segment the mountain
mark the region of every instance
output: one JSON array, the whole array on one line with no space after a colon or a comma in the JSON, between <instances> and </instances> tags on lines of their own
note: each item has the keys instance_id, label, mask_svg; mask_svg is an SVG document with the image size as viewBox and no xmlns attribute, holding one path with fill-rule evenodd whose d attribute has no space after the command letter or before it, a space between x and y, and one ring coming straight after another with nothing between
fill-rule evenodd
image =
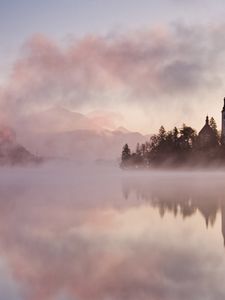
<instances>
[{"instance_id":1,"label":"mountain","mask_svg":"<svg viewBox=\"0 0 225 300\"><path fill-rule=\"evenodd\" d=\"M38 153L39 156L57 157L70 158L78 160L94 160L98 159L111 160L119 159L124 144L128 143L131 148L135 148L137 142L142 143L149 138L137 132L131 132L125 128L117 125L119 120L121 120L121 115L108 111L104 117L104 111L93 112L86 115L70 111L60 107L56 107L51 109L28 116L18 123L16 127L19 141L34 153Z\"/></svg>"},{"instance_id":2,"label":"mountain","mask_svg":"<svg viewBox=\"0 0 225 300\"><path fill-rule=\"evenodd\" d=\"M119 124L120 124L124 121L122 115L118 113L110 111L104 110L96 110L98 111L93 111L88 113L87 116L92 122L93 124L99 128L107 130L115 130L117 129Z\"/></svg>"},{"instance_id":3,"label":"mountain","mask_svg":"<svg viewBox=\"0 0 225 300\"><path fill-rule=\"evenodd\" d=\"M90 130L77 130L75 131L45 134L41 133L36 135L31 135L23 140L23 144L25 145L34 152L41 156L58 157L70 158L78 160L95 160L99 159L110 160L115 160L119 158L124 144L127 143L131 148L135 149L137 141L140 143L144 143L148 138L148 136L144 136L139 133L131 132L126 133L119 131L106 131L98 132Z\"/></svg>"},{"instance_id":4,"label":"mountain","mask_svg":"<svg viewBox=\"0 0 225 300\"><path fill-rule=\"evenodd\" d=\"M50 133L59 132L64 132L74 130L100 130L100 128L92 122L89 118L82 114L76 112L70 111L62 107L53 107L53 108L23 117L22 121L20 120L16 127L19 129L29 128L30 131L37 132L52 132Z\"/></svg>"},{"instance_id":5,"label":"mountain","mask_svg":"<svg viewBox=\"0 0 225 300\"><path fill-rule=\"evenodd\" d=\"M130 131L124 127L121 126L117 128L116 131L118 131L124 133L129 133Z\"/></svg>"},{"instance_id":6,"label":"mountain","mask_svg":"<svg viewBox=\"0 0 225 300\"><path fill-rule=\"evenodd\" d=\"M30 131L39 132L63 132L79 130L93 130L97 131L108 130L116 130L123 121L122 116L118 113L106 111L94 111L87 114L83 114L66 109L63 107L57 106L51 108L47 110L41 111L24 116L13 125L17 130L29 128Z\"/></svg>"}]
</instances>

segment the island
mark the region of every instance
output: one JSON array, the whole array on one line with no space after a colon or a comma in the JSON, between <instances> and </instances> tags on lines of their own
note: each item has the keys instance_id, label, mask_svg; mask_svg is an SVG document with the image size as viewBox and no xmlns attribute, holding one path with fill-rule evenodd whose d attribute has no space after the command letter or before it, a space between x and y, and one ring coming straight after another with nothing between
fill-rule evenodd
<instances>
[{"instance_id":1,"label":"island","mask_svg":"<svg viewBox=\"0 0 225 300\"><path fill-rule=\"evenodd\" d=\"M0 127L0 166L25 165L35 164L39 164L43 162L43 158L40 157L33 154L23 146L17 142L15 132L9 127L2 125Z\"/></svg>"},{"instance_id":2,"label":"island","mask_svg":"<svg viewBox=\"0 0 225 300\"><path fill-rule=\"evenodd\" d=\"M128 144L125 144L122 151L120 166L124 169L131 168L131 169L172 168L189 167L193 168L200 167L225 167L225 97L224 99L224 105L222 111L222 124L221 132L219 132L214 118L207 116L204 126L199 133L190 126L183 124L180 129L176 127L169 131L165 130L164 126L161 126L158 133L151 136L149 141L147 141L143 144L137 143L136 149L132 152Z\"/></svg>"}]
</instances>

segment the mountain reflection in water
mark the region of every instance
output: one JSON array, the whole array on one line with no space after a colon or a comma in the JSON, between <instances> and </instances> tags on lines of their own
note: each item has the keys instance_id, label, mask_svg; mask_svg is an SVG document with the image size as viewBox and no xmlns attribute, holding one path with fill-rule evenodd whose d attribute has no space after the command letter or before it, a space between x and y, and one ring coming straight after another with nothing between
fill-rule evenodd
<instances>
[{"instance_id":1,"label":"mountain reflection in water","mask_svg":"<svg viewBox=\"0 0 225 300\"><path fill-rule=\"evenodd\" d=\"M13 171L5 170L0 175L0 299L16 300L154 300L225 299L225 255L221 233L221 215L224 216L225 195L224 180L225 173L147 173L142 172L126 173L110 167L104 168L100 167L89 169L71 167L62 168L56 167ZM224 217L222 217L222 228L224 228ZM201 216L205 218L207 229Z\"/></svg>"}]
</instances>

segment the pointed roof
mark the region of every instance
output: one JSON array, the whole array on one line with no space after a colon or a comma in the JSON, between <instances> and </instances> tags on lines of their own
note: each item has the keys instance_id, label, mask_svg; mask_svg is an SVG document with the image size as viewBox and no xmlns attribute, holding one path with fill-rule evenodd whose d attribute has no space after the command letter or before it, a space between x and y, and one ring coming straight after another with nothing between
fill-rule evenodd
<instances>
[{"instance_id":1,"label":"pointed roof","mask_svg":"<svg viewBox=\"0 0 225 300\"><path fill-rule=\"evenodd\" d=\"M210 125L209 124L209 117L207 116L206 118L206 122L204 126L199 133L199 135L213 135L214 137L214 132Z\"/></svg>"}]
</instances>

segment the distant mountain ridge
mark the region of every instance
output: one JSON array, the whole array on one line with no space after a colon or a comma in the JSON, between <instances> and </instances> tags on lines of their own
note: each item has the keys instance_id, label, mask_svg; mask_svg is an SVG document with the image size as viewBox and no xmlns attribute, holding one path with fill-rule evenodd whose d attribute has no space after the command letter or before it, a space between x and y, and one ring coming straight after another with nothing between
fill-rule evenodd
<instances>
[{"instance_id":1,"label":"distant mountain ridge","mask_svg":"<svg viewBox=\"0 0 225 300\"><path fill-rule=\"evenodd\" d=\"M137 132L132 132L121 126L116 127L117 123L110 119L110 115L117 117L116 113L108 113L105 121L104 118L97 117L97 123L95 118L96 113L93 114L91 118L76 112L72 112L60 107L56 107L25 118L21 127L18 124L18 138L22 144L33 152L41 156L49 156L70 158L80 160L96 160L101 159L110 160L114 160L118 159L122 148L126 142L132 147L136 146L137 141L140 143L145 142L148 137ZM112 129L104 128L103 124L111 125Z\"/></svg>"},{"instance_id":2,"label":"distant mountain ridge","mask_svg":"<svg viewBox=\"0 0 225 300\"><path fill-rule=\"evenodd\" d=\"M99 159L112 160L118 159L122 148L125 143L128 143L135 148L137 139L141 143L146 140L146 136L144 136L139 133L128 132L127 134L120 131L107 131L97 132L90 130L76 130L74 131L44 134L42 133L25 137L22 143L34 152L41 156L49 156L71 158L78 160L95 160Z\"/></svg>"},{"instance_id":3,"label":"distant mountain ridge","mask_svg":"<svg viewBox=\"0 0 225 300\"><path fill-rule=\"evenodd\" d=\"M20 120L14 127L21 128L28 128L35 132L62 132L78 130L92 130L96 131L109 130L115 130L120 126L116 126L116 122L121 118L118 114L110 112L98 111L86 114L87 115L73 111L71 111L59 106L57 106L49 109L28 115L23 117L22 121ZM129 131L124 128L123 130Z\"/></svg>"}]
</instances>

